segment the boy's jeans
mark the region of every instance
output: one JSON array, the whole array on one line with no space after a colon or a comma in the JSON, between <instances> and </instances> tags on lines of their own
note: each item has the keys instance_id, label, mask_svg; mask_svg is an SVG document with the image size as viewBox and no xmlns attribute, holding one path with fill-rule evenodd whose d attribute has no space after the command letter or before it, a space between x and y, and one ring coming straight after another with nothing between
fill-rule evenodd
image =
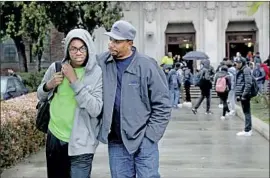
<instances>
[{"instance_id":1,"label":"boy's jeans","mask_svg":"<svg viewBox=\"0 0 270 178\"><path fill-rule=\"evenodd\" d=\"M158 171L159 167L159 155L158 144L153 142L146 137L145 137L142 142L140 146L136 152L130 155L123 144L109 143L108 147L109 149L109 161L111 173L111 178L135 178L137 174L137 178L160 178L160 175Z\"/></svg>"},{"instance_id":2,"label":"boy's jeans","mask_svg":"<svg viewBox=\"0 0 270 178\"><path fill-rule=\"evenodd\" d=\"M172 106L177 106L178 104L178 102L180 98L180 93L179 89L171 89L170 92L170 99Z\"/></svg>"},{"instance_id":3,"label":"boy's jeans","mask_svg":"<svg viewBox=\"0 0 270 178\"><path fill-rule=\"evenodd\" d=\"M68 143L61 141L54 136L49 130L47 135L46 150L47 172L47 177L50 178L91 178L92 163L94 155L95 154L84 154L76 156L68 156Z\"/></svg>"},{"instance_id":4,"label":"boy's jeans","mask_svg":"<svg viewBox=\"0 0 270 178\"><path fill-rule=\"evenodd\" d=\"M228 100L229 104L229 108L231 111L235 111L235 101L236 103L235 94L235 90L231 90L229 91Z\"/></svg>"}]
</instances>

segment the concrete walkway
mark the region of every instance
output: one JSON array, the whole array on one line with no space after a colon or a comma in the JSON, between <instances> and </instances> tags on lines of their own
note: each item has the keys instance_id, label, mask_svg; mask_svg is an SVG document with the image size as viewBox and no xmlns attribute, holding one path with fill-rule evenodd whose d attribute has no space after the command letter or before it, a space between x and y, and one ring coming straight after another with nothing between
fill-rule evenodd
<instances>
[{"instance_id":1,"label":"concrete walkway","mask_svg":"<svg viewBox=\"0 0 270 178\"><path fill-rule=\"evenodd\" d=\"M202 106L197 115L193 114L190 109L183 108L178 110L174 110L172 119L168 127L164 137L160 142L160 172L163 178L256 178L269 178L269 142L258 133L254 131L253 137L237 137L236 133L241 130L244 124L243 121L235 117L224 121L220 120L221 109L217 108L217 102L215 101L212 108L214 115L205 115ZM1 178L46 178L45 155L43 149L41 152L28 158L23 162L12 168L3 172ZM93 166L92 178L110 178L107 151L106 145L101 144L98 148L94 161Z\"/></svg>"}]
</instances>

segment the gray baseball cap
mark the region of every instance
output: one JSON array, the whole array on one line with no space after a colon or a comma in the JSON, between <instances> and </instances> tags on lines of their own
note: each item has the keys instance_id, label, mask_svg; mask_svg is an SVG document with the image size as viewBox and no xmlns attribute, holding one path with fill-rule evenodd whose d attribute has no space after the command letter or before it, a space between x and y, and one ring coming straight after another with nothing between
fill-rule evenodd
<instances>
[{"instance_id":1,"label":"gray baseball cap","mask_svg":"<svg viewBox=\"0 0 270 178\"><path fill-rule=\"evenodd\" d=\"M110 32L106 32L105 35L107 35L112 38L116 40L131 40L133 41L136 35L136 30L134 26L128 22L123 20L118 20L120 21L116 21L113 25Z\"/></svg>"}]
</instances>

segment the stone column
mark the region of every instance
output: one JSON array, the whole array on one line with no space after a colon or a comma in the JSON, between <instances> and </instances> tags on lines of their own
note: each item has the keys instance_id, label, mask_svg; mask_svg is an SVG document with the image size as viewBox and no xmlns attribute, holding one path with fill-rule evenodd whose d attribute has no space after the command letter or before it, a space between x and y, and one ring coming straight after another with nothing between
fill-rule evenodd
<instances>
[{"instance_id":1,"label":"stone column","mask_svg":"<svg viewBox=\"0 0 270 178\"><path fill-rule=\"evenodd\" d=\"M156 59L158 53L157 38L157 22L156 18L157 6L157 2L144 2L143 9L145 14L144 23L144 31L142 40L143 38L144 40L144 50L145 54Z\"/></svg>"},{"instance_id":2,"label":"stone column","mask_svg":"<svg viewBox=\"0 0 270 178\"><path fill-rule=\"evenodd\" d=\"M218 28L217 18L215 18L217 14L216 12L217 4L216 2L205 2L205 16L206 18L204 20L204 31L205 41L204 46L205 51L209 57L211 62L211 65L216 66L217 66L218 62L218 38L217 34Z\"/></svg>"}]
</instances>

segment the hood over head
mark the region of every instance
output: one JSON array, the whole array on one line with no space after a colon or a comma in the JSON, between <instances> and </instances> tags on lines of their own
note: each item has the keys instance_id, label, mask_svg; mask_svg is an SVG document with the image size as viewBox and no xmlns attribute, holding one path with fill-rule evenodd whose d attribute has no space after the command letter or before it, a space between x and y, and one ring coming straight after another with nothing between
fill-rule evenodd
<instances>
[{"instance_id":1,"label":"hood over head","mask_svg":"<svg viewBox=\"0 0 270 178\"><path fill-rule=\"evenodd\" d=\"M210 60L206 59L208 60L202 60L201 63L202 64L204 68L209 69L210 67Z\"/></svg>"},{"instance_id":2,"label":"hood over head","mask_svg":"<svg viewBox=\"0 0 270 178\"><path fill-rule=\"evenodd\" d=\"M61 62L64 62L68 60L70 60L68 49L69 46L71 41L76 38L82 40L85 44L87 47L87 53L86 60L87 62L85 68L86 72L91 70L96 64L97 66L96 51L95 46L92 38L90 34L87 30L81 29L72 29L67 35L65 39L65 43L64 52L65 52L63 61Z\"/></svg>"}]
</instances>

